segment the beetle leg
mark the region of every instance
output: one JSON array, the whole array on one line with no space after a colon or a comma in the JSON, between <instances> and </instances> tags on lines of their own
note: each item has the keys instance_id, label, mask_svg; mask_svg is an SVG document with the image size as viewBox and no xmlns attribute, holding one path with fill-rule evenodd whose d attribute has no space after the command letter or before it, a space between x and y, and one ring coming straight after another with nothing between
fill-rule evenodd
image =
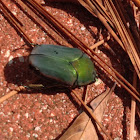
<instances>
[{"instance_id":1,"label":"beetle leg","mask_svg":"<svg viewBox=\"0 0 140 140\"><path fill-rule=\"evenodd\" d=\"M28 84L30 85L26 86L27 88L38 89L43 88L45 87L41 84Z\"/></svg>"}]
</instances>

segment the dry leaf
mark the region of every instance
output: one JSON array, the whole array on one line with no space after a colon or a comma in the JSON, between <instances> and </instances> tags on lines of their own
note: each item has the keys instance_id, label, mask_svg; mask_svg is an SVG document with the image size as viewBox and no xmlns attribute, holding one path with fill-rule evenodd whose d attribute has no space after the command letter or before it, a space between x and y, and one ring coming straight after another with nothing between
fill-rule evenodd
<instances>
[{"instance_id":1,"label":"dry leaf","mask_svg":"<svg viewBox=\"0 0 140 140\"><path fill-rule=\"evenodd\" d=\"M94 126L91 121L91 120L85 112L84 112L80 114L74 122L62 136L59 140L86 140L88 137L88 140L98 140L98 137Z\"/></svg>"},{"instance_id":2,"label":"dry leaf","mask_svg":"<svg viewBox=\"0 0 140 140\"><path fill-rule=\"evenodd\" d=\"M106 107L106 103L107 103L109 99L111 94L116 86L116 82L113 87L110 89L108 89L103 93L94 99L90 104L90 105L94 111L94 115L95 115L97 119L98 117L98 121L101 122L102 121L102 117L105 109Z\"/></svg>"},{"instance_id":3,"label":"dry leaf","mask_svg":"<svg viewBox=\"0 0 140 140\"><path fill-rule=\"evenodd\" d=\"M99 123L100 122L102 121L102 117L105 109L106 108L106 104L110 96L109 95L111 94L108 94L109 90L108 88L108 90L100 95L91 102L90 105L91 106L94 111L95 109L94 114L98 119Z\"/></svg>"}]
</instances>

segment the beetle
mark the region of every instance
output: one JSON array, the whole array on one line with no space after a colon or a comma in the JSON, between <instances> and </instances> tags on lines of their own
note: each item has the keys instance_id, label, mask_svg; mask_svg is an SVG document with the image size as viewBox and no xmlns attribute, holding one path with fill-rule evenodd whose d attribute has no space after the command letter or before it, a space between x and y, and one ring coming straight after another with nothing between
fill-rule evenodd
<instances>
[{"instance_id":1,"label":"beetle","mask_svg":"<svg viewBox=\"0 0 140 140\"><path fill-rule=\"evenodd\" d=\"M54 79L63 83L71 87L78 87L82 86L95 82L96 76L97 76L93 63L87 54L86 54L79 49L77 48L69 48L64 46L54 45L48 45L44 44L42 45L36 45L29 56L29 63L38 70L42 74L46 77L49 78Z\"/></svg>"}]
</instances>

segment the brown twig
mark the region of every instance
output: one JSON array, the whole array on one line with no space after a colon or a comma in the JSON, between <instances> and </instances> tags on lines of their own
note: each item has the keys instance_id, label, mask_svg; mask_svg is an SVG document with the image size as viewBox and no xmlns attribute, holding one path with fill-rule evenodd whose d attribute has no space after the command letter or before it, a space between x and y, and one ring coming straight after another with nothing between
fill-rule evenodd
<instances>
[{"instance_id":1,"label":"brown twig","mask_svg":"<svg viewBox=\"0 0 140 140\"><path fill-rule=\"evenodd\" d=\"M131 114L130 127L130 140L134 140L134 131L135 123L135 119L136 105L136 101L132 96L131 103ZM137 85L137 75L135 71L134 70L133 81L133 85L136 89Z\"/></svg>"},{"instance_id":2,"label":"brown twig","mask_svg":"<svg viewBox=\"0 0 140 140\"><path fill-rule=\"evenodd\" d=\"M137 113L140 119L140 110L138 106L136 108Z\"/></svg>"},{"instance_id":3,"label":"brown twig","mask_svg":"<svg viewBox=\"0 0 140 140\"><path fill-rule=\"evenodd\" d=\"M87 100L88 96L89 85L85 85L87 86L84 86L83 97L82 98L85 104L87 104Z\"/></svg>"},{"instance_id":4,"label":"brown twig","mask_svg":"<svg viewBox=\"0 0 140 140\"><path fill-rule=\"evenodd\" d=\"M23 86L20 86L18 87L14 90L13 90L7 94L0 98L0 103L1 103L6 100L8 99L16 94L17 94L21 91L23 91L27 89Z\"/></svg>"},{"instance_id":5,"label":"brown twig","mask_svg":"<svg viewBox=\"0 0 140 140\"><path fill-rule=\"evenodd\" d=\"M107 37L107 38L100 41L99 41L93 45L89 47L92 49L94 49L99 46L105 43L106 40L107 42L110 38L110 36Z\"/></svg>"}]
</instances>

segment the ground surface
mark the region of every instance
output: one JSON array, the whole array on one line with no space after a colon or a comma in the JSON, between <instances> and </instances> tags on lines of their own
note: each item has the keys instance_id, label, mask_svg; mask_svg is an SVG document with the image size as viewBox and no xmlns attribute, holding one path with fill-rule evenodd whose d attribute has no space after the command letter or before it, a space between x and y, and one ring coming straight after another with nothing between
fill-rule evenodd
<instances>
[{"instance_id":1,"label":"ground surface","mask_svg":"<svg viewBox=\"0 0 140 140\"><path fill-rule=\"evenodd\" d=\"M37 90L28 92L20 93L14 96L0 104L0 139L3 140L32 140L36 139L41 140L47 140L56 139L63 133L73 120L79 113L80 108L71 95L66 92L59 92L55 89L51 90L46 89L39 91ZM28 81L32 79L37 75L30 69L28 62L28 56L31 52L27 50L28 47L23 39L4 15L2 11L0 13L0 43L1 51L0 74L0 96L5 95L13 89L20 85L24 85ZM106 35L106 31L100 22L94 17L87 12L84 8L79 5L59 3L46 3L42 0L36 0L44 6L46 10L50 12L64 25L68 28L79 38L89 46L92 45L100 39L98 33L102 27L102 33ZM103 120L103 124L114 140L128 139L129 134L130 116L130 95L122 88L117 87L112 95L110 100L107 106ZM21 23L23 28L33 42L39 44L57 44L66 45L60 41L55 34L49 32L49 29L47 25L44 26L43 22L23 5L23 9L12 0L3 1L5 4ZM102 46L96 52L108 63L125 76L125 73L127 73L128 81L132 79L132 73L129 74L124 68L123 61L125 58L125 54L118 45L118 44L110 40L110 44L113 48L116 54L115 56L108 50ZM88 95L87 102L91 101L96 96L104 91L107 86L111 87L114 83L97 67L99 77L98 81L88 86ZM30 15L34 17L48 32L44 31L31 19ZM136 139L140 138L138 131L138 126L136 126L134 134ZM82 97L83 88L80 88L76 89ZM136 124L139 125L138 120L136 120Z\"/></svg>"}]
</instances>

